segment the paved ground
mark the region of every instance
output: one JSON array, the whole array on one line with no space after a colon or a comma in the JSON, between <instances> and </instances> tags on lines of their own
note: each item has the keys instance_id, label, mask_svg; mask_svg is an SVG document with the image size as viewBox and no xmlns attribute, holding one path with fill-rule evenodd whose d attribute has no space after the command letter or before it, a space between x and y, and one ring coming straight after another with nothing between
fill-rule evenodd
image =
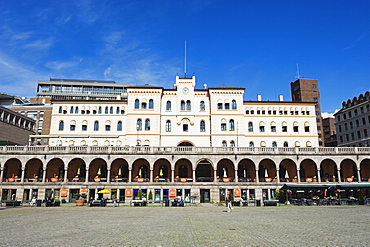
<instances>
[{"instance_id":1,"label":"paved ground","mask_svg":"<svg viewBox=\"0 0 370 247\"><path fill-rule=\"evenodd\" d=\"M96 207L59 207L53 208L39 207L0 208L0 246L370 246L370 206L305 206L255 207L237 207L230 213L224 212L225 207L200 205L181 208L171 207L108 207L104 208Z\"/></svg>"}]
</instances>

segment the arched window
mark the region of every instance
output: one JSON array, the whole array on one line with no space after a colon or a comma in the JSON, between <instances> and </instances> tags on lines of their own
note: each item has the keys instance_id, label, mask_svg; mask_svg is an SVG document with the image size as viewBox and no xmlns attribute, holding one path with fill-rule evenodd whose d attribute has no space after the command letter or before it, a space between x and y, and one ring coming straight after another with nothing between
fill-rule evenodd
<instances>
[{"instance_id":1,"label":"arched window","mask_svg":"<svg viewBox=\"0 0 370 247\"><path fill-rule=\"evenodd\" d=\"M110 144L110 143L107 139L104 143L104 146L109 146Z\"/></svg>"},{"instance_id":2,"label":"arched window","mask_svg":"<svg viewBox=\"0 0 370 247\"><path fill-rule=\"evenodd\" d=\"M108 121L106 121L105 125L105 129L106 131L110 131L111 129L111 123L108 119Z\"/></svg>"},{"instance_id":3,"label":"arched window","mask_svg":"<svg viewBox=\"0 0 370 247\"><path fill-rule=\"evenodd\" d=\"M180 110L183 111L185 110L185 101L182 100L181 103Z\"/></svg>"},{"instance_id":4,"label":"arched window","mask_svg":"<svg viewBox=\"0 0 370 247\"><path fill-rule=\"evenodd\" d=\"M222 141L222 147L227 147L227 142L226 141Z\"/></svg>"},{"instance_id":5,"label":"arched window","mask_svg":"<svg viewBox=\"0 0 370 247\"><path fill-rule=\"evenodd\" d=\"M98 114L102 114L102 107L100 106L99 105Z\"/></svg>"},{"instance_id":6,"label":"arched window","mask_svg":"<svg viewBox=\"0 0 370 247\"><path fill-rule=\"evenodd\" d=\"M109 108L107 107L105 107L105 114L108 114L109 112Z\"/></svg>"},{"instance_id":7,"label":"arched window","mask_svg":"<svg viewBox=\"0 0 370 247\"><path fill-rule=\"evenodd\" d=\"M235 147L235 142L233 141L231 141L230 144L231 147Z\"/></svg>"},{"instance_id":8,"label":"arched window","mask_svg":"<svg viewBox=\"0 0 370 247\"><path fill-rule=\"evenodd\" d=\"M94 131L98 131L99 129L99 123L100 122L96 121L94 123Z\"/></svg>"},{"instance_id":9,"label":"arched window","mask_svg":"<svg viewBox=\"0 0 370 247\"><path fill-rule=\"evenodd\" d=\"M95 139L92 143L92 146L98 146L98 143Z\"/></svg>"},{"instance_id":10,"label":"arched window","mask_svg":"<svg viewBox=\"0 0 370 247\"><path fill-rule=\"evenodd\" d=\"M192 101L188 100L186 102L186 110L189 111L191 110L191 102Z\"/></svg>"},{"instance_id":11,"label":"arched window","mask_svg":"<svg viewBox=\"0 0 370 247\"><path fill-rule=\"evenodd\" d=\"M63 131L64 129L64 121L60 121L59 124L59 131Z\"/></svg>"},{"instance_id":12,"label":"arched window","mask_svg":"<svg viewBox=\"0 0 370 247\"><path fill-rule=\"evenodd\" d=\"M310 141L307 141L306 143L306 147L312 147L312 145Z\"/></svg>"},{"instance_id":13,"label":"arched window","mask_svg":"<svg viewBox=\"0 0 370 247\"><path fill-rule=\"evenodd\" d=\"M113 107L110 107L110 114L113 114Z\"/></svg>"},{"instance_id":14,"label":"arched window","mask_svg":"<svg viewBox=\"0 0 370 247\"><path fill-rule=\"evenodd\" d=\"M200 132L205 132L205 121L202 120L200 123Z\"/></svg>"},{"instance_id":15,"label":"arched window","mask_svg":"<svg viewBox=\"0 0 370 247\"><path fill-rule=\"evenodd\" d=\"M153 99L150 99L149 102L149 109L154 109L154 103Z\"/></svg>"},{"instance_id":16,"label":"arched window","mask_svg":"<svg viewBox=\"0 0 370 247\"><path fill-rule=\"evenodd\" d=\"M147 107L147 103L146 102L142 102L141 104L141 108L144 109L148 108Z\"/></svg>"},{"instance_id":17,"label":"arched window","mask_svg":"<svg viewBox=\"0 0 370 247\"><path fill-rule=\"evenodd\" d=\"M205 105L204 101L201 101L200 104L200 111L205 111Z\"/></svg>"},{"instance_id":18,"label":"arched window","mask_svg":"<svg viewBox=\"0 0 370 247\"><path fill-rule=\"evenodd\" d=\"M254 147L254 143L253 142L249 142L249 147Z\"/></svg>"},{"instance_id":19,"label":"arched window","mask_svg":"<svg viewBox=\"0 0 370 247\"><path fill-rule=\"evenodd\" d=\"M310 132L310 127L308 122L305 122L304 125L305 132ZM339 125L339 127L340 127L340 126Z\"/></svg>"},{"instance_id":20,"label":"arched window","mask_svg":"<svg viewBox=\"0 0 370 247\"><path fill-rule=\"evenodd\" d=\"M143 120L139 119L138 118L137 122L136 130L139 130L137 131L142 130L142 121Z\"/></svg>"},{"instance_id":21,"label":"arched window","mask_svg":"<svg viewBox=\"0 0 370 247\"><path fill-rule=\"evenodd\" d=\"M171 111L171 101L167 101L166 104L166 111Z\"/></svg>"},{"instance_id":22,"label":"arched window","mask_svg":"<svg viewBox=\"0 0 370 247\"><path fill-rule=\"evenodd\" d=\"M259 124L260 133L261 132L265 132L265 125L263 121L262 120Z\"/></svg>"},{"instance_id":23,"label":"arched window","mask_svg":"<svg viewBox=\"0 0 370 247\"><path fill-rule=\"evenodd\" d=\"M167 132L171 132L171 121L169 120L166 121L165 131Z\"/></svg>"},{"instance_id":24,"label":"arched window","mask_svg":"<svg viewBox=\"0 0 370 247\"><path fill-rule=\"evenodd\" d=\"M266 142L265 141L261 141L260 146L261 147L266 147Z\"/></svg>"},{"instance_id":25,"label":"arched window","mask_svg":"<svg viewBox=\"0 0 370 247\"><path fill-rule=\"evenodd\" d=\"M150 130L150 121L151 120L147 119L145 121L145 130Z\"/></svg>"},{"instance_id":26,"label":"arched window","mask_svg":"<svg viewBox=\"0 0 370 247\"><path fill-rule=\"evenodd\" d=\"M85 119L82 123L82 131L87 131L87 122Z\"/></svg>"},{"instance_id":27,"label":"arched window","mask_svg":"<svg viewBox=\"0 0 370 247\"><path fill-rule=\"evenodd\" d=\"M283 146L286 147L288 147L288 142L284 142Z\"/></svg>"},{"instance_id":28,"label":"arched window","mask_svg":"<svg viewBox=\"0 0 370 247\"><path fill-rule=\"evenodd\" d=\"M75 109L75 114L78 114L79 112L79 110L78 105Z\"/></svg>"},{"instance_id":29,"label":"arched window","mask_svg":"<svg viewBox=\"0 0 370 247\"><path fill-rule=\"evenodd\" d=\"M295 147L300 147L300 142L298 141L295 142Z\"/></svg>"},{"instance_id":30,"label":"arched window","mask_svg":"<svg viewBox=\"0 0 370 247\"><path fill-rule=\"evenodd\" d=\"M272 143L272 147L277 147L277 143L275 141L273 142Z\"/></svg>"},{"instance_id":31,"label":"arched window","mask_svg":"<svg viewBox=\"0 0 370 247\"><path fill-rule=\"evenodd\" d=\"M230 131L234 131L235 129L234 122L235 121L231 119L229 122L229 129Z\"/></svg>"},{"instance_id":32,"label":"arched window","mask_svg":"<svg viewBox=\"0 0 370 247\"><path fill-rule=\"evenodd\" d=\"M62 106L60 106L59 109L59 113L62 113L63 111Z\"/></svg>"},{"instance_id":33,"label":"arched window","mask_svg":"<svg viewBox=\"0 0 370 247\"><path fill-rule=\"evenodd\" d=\"M120 109L117 105L116 110L116 114L120 114Z\"/></svg>"},{"instance_id":34,"label":"arched window","mask_svg":"<svg viewBox=\"0 0 370 247\"><path fill-rule=\"evenodd\" d=\"M120 120L117 124L117 131L122 131L122 123Z\"/></svg>"},{"instance_id":35,"label":"arched window","mask_svg":"<svg viewBox=\"0 0 370 247\"><path fill-rule=\"evenodd\" d=\"M139 109L140 105L139 99L135 99L134 109Z\"/></svg>"},{"instance_id":36,"label":"arched window","mask_svg":"<svg viewBox=\"0 0 370 247\"><path fill-rule=\"evenodd\" d=\"M73 105L70 109L70 114L73 114L74 113L74 109Z\"/></svg>"},{"instance_id":37,"label":"arched window","mask_svg":"<svg viewBox=\"0 0 370 247\"><path fill-rule=\"evenodd\" d=\"M237 108L236 100L232 100L232 110L236 110Z\"/></svg>"},{"instance_id":38,"label":"arched window","mask_svg":"<svg viewBox=\"0 0 370 247\"><path fill-rule=\"evenodd\" d=\"M250 122L248 124L248 132L253 132L253 124L254 123Z\"/></svg>"}]
</instances>

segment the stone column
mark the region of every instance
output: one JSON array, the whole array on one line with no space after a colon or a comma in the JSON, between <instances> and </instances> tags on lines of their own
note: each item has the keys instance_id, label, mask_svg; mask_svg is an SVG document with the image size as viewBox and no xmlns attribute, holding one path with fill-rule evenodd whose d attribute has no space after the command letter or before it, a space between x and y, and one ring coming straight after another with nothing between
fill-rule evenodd
<instances>
[{"instance_id":1,"label":"stone column","mask_svg":"<svg viewBox=\"0 0 370 247\"><path fill-rule=\"evenodd\" d=\"M150 181L152 184L153 180L153 169L150 169Z\"/></svg>"},{"instance_id":2,"label":"stone column","mask_svg":"<svg viewBox=\"0 0 370 247\"><path fill-rule=\"evenodd\" d=\"M279 171L281 170L277 169L276 168L276 173L277 181L275 182L279 183L280 181L280 172Z\"/></svg>"},{"instance_id":3,"label":"stone column","mask_svg":"<svg viewBox=\"0 0 370 247\"><path fill-rule=\"evenodd\" d=\"M235 176L235 181L233 182L238 183L238 170L236 170L234 171L235 175L234 178Z\"/></svg>"},{"instance_id":4,"label":"stone column","mask_svg":"<svg viewBox=\"0 0 370 247\"><path fill-rule=\"evenodd\" d=\"M20 168L22 169L21 180L22 184L24 182L25 174L25 167Z\"/></svg>"},{"instance_id":5,"label":"stone column","mask_svg":"<svg viewBox=\"0 0 370 247\"><path fill-rule=\"evenodd\" d=\"M67 175L68 177L68 167L66 168L65 166L64 171L64 181L62 182L67 183L68 179Z\"/></svg>"},{"instance_id":6,"label":"stone column","mask_svg":"<svg viewBox=\"0 0 370 247\"><path fill-rule=\"evenodd\" d=\"M217 178L217 170L214 170L214 182L218 182L216 176Z\"/></svg>"},{"instance_id":7,"label":"stone column","mask_svg":"<svg viewBox=\"0 0 370 247\"><path fill-rule=\"evenodd\" d=\"M256 177L255 175L256 179L256 182L259 183L259 171L260 170L256 169Z\"/></svg>"},{"instance_id":8,"label":"stone column","mask_svg":"<svg viewBox=\"0 0 370 247\"><path fill-rule=\"evenodd\" d=\"M357 170L358 182L361 182L362 180L361 176L360 169ZM2 177L1 178L2 180Z\"/></svg>"},{"instance_id":9,"label":"stone column","mask_svg":"<svg viewBox=\"0 0 370 247\"><path fill-rule=\"evenodd\" d=\"M301 170L297 169L297 175L298 179L297 183L300 183L301 181L300 175L300 171Z\"/></svg>"},{"instance_id":10,"label":"stone column","mask_svg":"<svg viewBox=\"0 0 370 247\"><path fill-rule=\"evenodd\" d=\"M3 177L4 173L3 175L4 169L4 167L1 167L0 170L0 183L1 185L3 181Z\"/></svg>"},{"instance_id":11,"label":"stone column","mask_svg":"<svg viewBox=\"0 0 370 247\"><path fill-rule=\"evenodd\" d=\"M342 183L341 182L340 169L342 168L338 169L337 168L337 173L338 183Z\"/></svg>"},{"instance_id":12,"label":"stone column","mask_svg":"<svg viewBox=\"0 0 370 247\"><path fill-rule=\"evenodd\" d=\"M86 183L89 182L89 167L86 167L86 171L85 180Z\"/></svg>"},{"instance_id":13,"label":"stone column","mask_svg":"<svg viewBox=\"0 0 370 247\"><path fill-rule=\"evenodd\" d=\"M43 172L42 183L45 183L46 179L46 169L43 169Z\"/></svg>"},{"instance_id":14,"label":"stone column","mask_svg":"<svg viewBox=\"0 0 370 247\"><path fill-rule=\"evenodd\" d=\"M107 182L109 185L111 181L110 177L111 177L110 173L111 173L110 169L111 168L107 169Z\"/></svg>"},{"instance_id":15,"label":"stone column","mask_svg":"<svg viewBox=\"0 0 370 247\"><path fill-rule=\"evenodd\" d=\"M174 183L175 170L171 168L171 182Z\"/></svg>"},{"instance_id":16,"label":"stone column","mask_svg":"<svg viewBox=\"0 0 370 247\"><path fill-rule=\"evenodd\" d=\"M132 181L132 169L129 168L128 173L129 177L128 178L128 182L131 183Z\"/></svg>"},{"instance_id":17,"label":"stone column","mask_svg":"<svg viewBox=\"0 0 370 247\"><path fill-rule=\"evenodd\" d=\"M321 182L321 176L320 169L318 169L317 172L317 176L318 180L317 180L320 184Z\"/></svg>"},{"instance_id":18,"label":"stone column","mask_svg":"<svg viewBox=\"0 0 370 247\"><path fill-rule=\"evenodd\" d=\"M197 170L193 169L193 182L196 182L196 171Z\"/></svg>"}]
</instances>

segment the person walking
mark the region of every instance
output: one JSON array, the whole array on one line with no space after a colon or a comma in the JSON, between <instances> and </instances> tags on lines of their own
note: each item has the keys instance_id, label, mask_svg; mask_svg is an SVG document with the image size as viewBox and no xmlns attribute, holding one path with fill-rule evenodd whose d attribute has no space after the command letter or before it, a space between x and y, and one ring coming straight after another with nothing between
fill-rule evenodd
<instances>
[{"instance_id":1,"label":"person walking","mask_svg":"<svg viewBox=\"0 0 370 247\"><path fill-rule=\"evenodd\" d=\"M233 202L232 196L229 190L227 193L226 202L227 200L227 211L228 213L232 211L233 210L232 205L232 200Z\"/></svg>"}]
</instances>

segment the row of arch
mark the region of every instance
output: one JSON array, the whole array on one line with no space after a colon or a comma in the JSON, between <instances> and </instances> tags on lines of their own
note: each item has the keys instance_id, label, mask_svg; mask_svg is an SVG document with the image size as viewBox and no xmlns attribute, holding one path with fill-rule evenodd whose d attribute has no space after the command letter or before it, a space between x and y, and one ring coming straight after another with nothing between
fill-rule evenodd
<instances>
[{"instance_id":1,"label":"row of arch","mask_svg":"<svg viewBox=\"0 0 370 247\"><path fill-rule=\"evenodd\" d=\"M143 158L136 159L131 162L122 158L118 158L109 163L104 158L96 158L88 162L81 158L73 158L68 161L63 161L66 159L54 158L44 163L41 159L33 158L23 163L17 158L12 158L2 163L1 170L1 177L3 182L9 182L9 178L15 178L25 182L35 179L40 182L47 182L56 177L60 182L88 181L92 183L96 177L108 182L116 181L127 182L137 182L139 178L146 182L178 182L182 178L194 182L222 182L226 179L231 182L366 182L370 181L370 159L364 159L358 163L350 159L344 159L338 163L331 159L323 159L320 163L308 158L297 163L287 157L278 163L266 157L257 162L246 158L234 163L231 159L223 158L218 160L200 159L194 162L186 158L181 158L173 162L165 158L159 158L151 162Z\"/></svg>"},{"instance_id":2,"label":"row of arch","mask_svg":"<svg viewBox=\"0 0 370 247\"><path fill-rule=\"evenodd\" d=\"M87 131L88 129L88 122L87 120L83 120L81 123L81 131ZM71 120L69 126L69 130L71 131L75 131L76 129L76 122L75 120ZM58 130L60 131L64 131L65 129L65 124L64 120L60 120L58 126ZM93 131L99 131L100 127L100 122L97 120L95 120L93 126ZM111 122L110 120L106 120L105 123L105 131L111 131ZM123 128L122 121L117 121L116 130L117 131L122 131Z\"/></svg>"}]
</instances>

